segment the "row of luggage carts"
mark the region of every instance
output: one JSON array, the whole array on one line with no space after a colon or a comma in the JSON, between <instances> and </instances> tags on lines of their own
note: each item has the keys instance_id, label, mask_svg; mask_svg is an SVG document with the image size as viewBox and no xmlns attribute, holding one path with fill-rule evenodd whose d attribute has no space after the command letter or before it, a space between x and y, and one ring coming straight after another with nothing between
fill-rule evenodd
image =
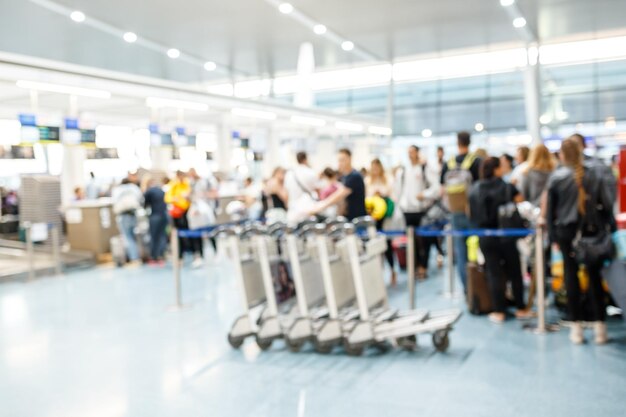
<instances>
[{"instance_id":1,"label":"row of luggage carts","mask_svg":"<svg viewBox=\"0 0 626 417\"><path fill-rule=\"evenodd\" d=\"M435 312L420 309L412 310L400 310L390 307L383 275L382 255L386 249L386 237L377 233L374 221L367 217L350 222L340 218L325 222L307 221L295 227L288 227L283 224L264 225L258 224L239 225L221 229L216 232L226 245L232 259L244 309L243 314L236 319L228 335L228 341L233 348L240 348L247 338L254 338L260 349L268 350L276 339L283 339L289 351L298 352L308 343L319 353L327 354L341 346L348 355L359 356L368 348L387 350L393 346L413 351L417 346L417 335L427 333L432 335L432 341L437 351L444 352L449 348L449 333L462 314L459 309Z\"/></svg>"}]
</instances>

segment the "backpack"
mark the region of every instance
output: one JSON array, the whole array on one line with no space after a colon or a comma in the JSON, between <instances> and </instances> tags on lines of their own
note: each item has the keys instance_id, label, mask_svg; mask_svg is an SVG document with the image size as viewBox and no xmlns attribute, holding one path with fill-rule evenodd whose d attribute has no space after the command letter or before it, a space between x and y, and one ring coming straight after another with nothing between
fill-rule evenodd
<instances>
[{"instance_id":1,"label":"backpack","mask_svg":"<svg viewBox=\"0 0 626 417\"><path fill-rule=\"evenodd\" d=\"M477 157L474 153L468 153L465 157L460 166L454 157L449 160L447 164L448 170L444 177L444 189L447 202L450 212L455 213L465 213L467 209L469 189L473 181L473 178L470 170Z\"/></svg>"}]
</instances>

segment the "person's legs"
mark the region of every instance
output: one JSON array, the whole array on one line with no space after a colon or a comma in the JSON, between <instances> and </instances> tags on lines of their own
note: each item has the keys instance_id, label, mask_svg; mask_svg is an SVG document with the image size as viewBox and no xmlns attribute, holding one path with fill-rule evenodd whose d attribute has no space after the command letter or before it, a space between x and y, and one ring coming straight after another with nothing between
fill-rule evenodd
<instances>
[{"instance_id":1,"label":"person's legs","mask_svg":"<svg viewBox=\"0 0 626 417\"><path fill-rule=\"evenodd\" d=\"M186 214L178 218L174 218L173 221L174 227L180 230L187 230L188 226L186 218ZM183 253L189 251L189 242L187 238L179 237L179 258L183 258Z\"/></svg>"},{"instance_id":2,"label":"person's legs","mask_svg":"<svg viewBox=\"0 0 626 417\"><path fill-rule=\"evenodd\" d=\"M606 294L602 284L602 277L601 272L602 266L599 262L594 264L588 264L587 269L589 276L589 293L591 300L593 317L592 320L604 322L606 319L606 311L605 298Z\"/></svg>"},{"instance_id":3,"label":"person's legs","mask_svg":"<svg viewBox=\"0 0 626 417\"><path fill-rule=\"evenodd\" d=\"M504 258L504 269L506 276L511 283L515 305L517 310L516 316L519 318L525 318L529 315L526 312L526 305L524 297L524 290L521 266L520 255L517 245L516 239L504 238L501 242Z\"/></svg>"},{"instance_id":4,"label":"person's legs","mask_svg":"<svg viewBox=\"0 0 626 417\"><path fill-rule=\"evenodd\" d=\"M387 248L384 255L387 262L389 266L391 271L391 275L390 282L392 286L395 286L397 282L397 278L396 273L394 266L394 256L392 244L392 240L388 238L386 242L387 244ZM383 226L384 220L378 220L376 223L376 228L379 232L383 230Z\"/></svg>"},{"instance_id":5,"label":"person's legs","mask_svg":"<svg viewBox=\"0 0 626 417\"><path fill-rule=\"evenodd\" d=\"M129 260L131 261L137 261L139 258L139 250L137 244L135 235L134 230L136 226L136 216L129 214L122 214L118 216L118 226L119 230L122 235Z\"/></svg>"},{"instance_id":6,"label":"person's legs","mask_svg":"<svg viewBox=\"0 0 626 417\"><path fill-rule=\"evenodd\" d=\"M415 243L415 250L413 255L415 260L415 264L417 271L418 278L424 278L425 272L424 268L423 255L423 241L421 236L416 236L414 241ZM415 229L419 228L424 214L422 213L404 213L406 225L407 227L411 226L415 228Z\"/></svg>"},{"instance_id":7,"label":"person's legs","mask_svg":"<svg viewBox=\"0 0 626 417\"><path fill-rule=\"evenodd\" d=\"M454 245L454 259L456 263L457 272L466 293L467 271L466 273L467 255L467 237L453 237ZM458 231L459 230L465 230L469 229L469 219L465 214L461 213L452 214L451 221L452 230Z\"/></svg>"},{"instance_id":8,"label":"person's legs","mask_svg":"<svg viewBox=\"0 0 626 417\"><path fill-rule=\"evenodd\" d=\"M557 242L563 255L564 271L564 278L567 295L567 302L569 317L571 321L579 321L583 320L583 311L581 303L581 293L578 275L578 264L575 252L572 246L572 241L575 236L575 230L573 234L568 230L564 228L557 230Z\"/></svg>"},{"instance_id":9,"label":"person's legs","mask_svg":"<svg viewBox=\"0 0 626 417\"><path fill-rule=\"evenodd\" d=\"M481 237L479 243L480 247L485 259L486 267L486 274L490 291L494 313L504 314L506 307L505 291L506 287L506 282L503 275L501 260L502 253L499 239L490 237Z\"/></svg>"},{"instance_id":10,"label":"person's legs","mask_svg":"<svg viewBox=\"0 0 626 417\"><path fill-rule=\"evenodd\" d=\"M157 255L158 249L160 243L159 239L159 231L158 227L159 225L158 220L159 216L155 215L151 215L148 220L149 220L149 226L150 242L149 246L150 254L150 259L153 261L157 259Z\"/></svg>"}]
</instances>

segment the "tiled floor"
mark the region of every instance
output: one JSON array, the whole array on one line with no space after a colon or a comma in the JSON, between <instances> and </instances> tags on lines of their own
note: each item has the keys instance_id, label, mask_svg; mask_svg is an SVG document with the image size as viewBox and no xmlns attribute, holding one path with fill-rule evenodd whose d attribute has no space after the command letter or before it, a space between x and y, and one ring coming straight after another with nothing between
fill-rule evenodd
<instances>
[{"instance_id":1,"label":"tiled floor","mask_svg":"<svg viewBox=\"0 0 626 417\"><path fill-rule=\"evenodd\" d=\"M103 267L25 284L0 284L0 416L83 417L144 416L266 416L271 417L368 416L495 416L624 416L626 408L626 327L620 322L611 322L612 343L603 347L570 345L565 331L540 337L521 330L519 322L511 321L499 327L484 319L465 315L451 336L451 350L446 354L435 353L427 337L421 338L421 349L416 352L395 351L353 359L338 351L326 357L308 351L292 355L279 342L270 352L260 352L252 341L239 351L234 351L226 344L226 332L239 310L237 291L227 265L183 271L184 300L192 307L175 313L166 309L174 300L171 270L166 268L116 269ZM418 286L418 303L421 307L440 308L452 304L438 293L444 284L439 277ZM403 308L408 301L403 283L392 295L392 302Z\"/></svg>"}]
</instances>

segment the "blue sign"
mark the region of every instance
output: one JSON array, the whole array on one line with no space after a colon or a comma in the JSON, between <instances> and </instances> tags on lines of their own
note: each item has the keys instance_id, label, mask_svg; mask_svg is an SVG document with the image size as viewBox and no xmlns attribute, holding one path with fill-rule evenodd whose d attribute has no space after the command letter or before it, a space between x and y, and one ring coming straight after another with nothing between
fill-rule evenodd
<instances>
[{"instance_id":1,"label":"blue sign","mask_svg":"<svg viewBox=\"0 0 626 417\"><path fill-rule=\"evenodd\" d=\"M154 123L151 123L149 126L149 130L151 134L158 134L159 132L159 128L158 124Z\"/></svg>"},{"instance_id":2,"label":"blue sign","mask_svg":"<svg viewBox=\"0 0 626 417\"><path fill-rule=\"evenodd\" d=\"M183 127L176 127L176 134L182 136L186 135L185 134L185 128Z\"/></svg>"},{"instance_id":3,"label":"blue sign","mask_svg":"<svg viewBox=\"0 0 626 417\"><path fill-rule=\"evenodd\" d=\"M68 130L79 130L78 121L78 119L76 118L66 118L64 119L65 125L65 129Z\"/></svg>"},{"instance_id":4,"label":"blue sign","mask_svg":"<svg viewBox=\"0 0 626 417\"><path fill-rule=\"evenodd\" d=\"M18 115L18 119L22 126L33 126L33 127L37 126L36 120L36 116L33 114L30 114L22 113Z\"/></svg>"}]
</instances>

